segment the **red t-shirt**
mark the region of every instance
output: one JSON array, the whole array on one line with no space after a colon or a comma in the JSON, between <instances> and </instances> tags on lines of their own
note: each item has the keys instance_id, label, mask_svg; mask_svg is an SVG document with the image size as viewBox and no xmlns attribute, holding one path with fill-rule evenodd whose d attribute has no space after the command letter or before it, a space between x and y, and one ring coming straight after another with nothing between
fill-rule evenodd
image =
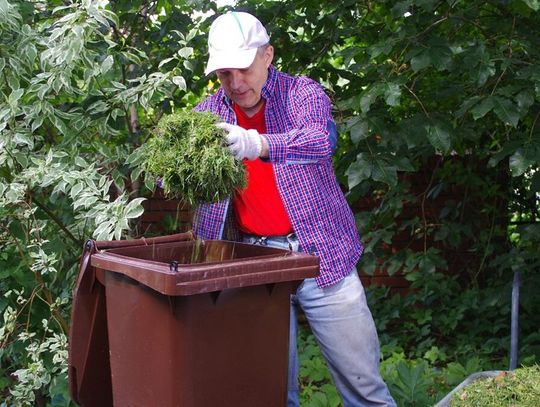
<instances>
[{"instance_id":1,"label":"red t-shirt","mask_svg":"<svg viewBox=\"0 0 540 407\"><path fill-rule=\"evenodd\" d=\"M292 227L276 185L272 163L258 158L254 160L245 160L247 179L247 187L236 192L233 201L235 211L240 230L246 233L267 236L286 235L292 231ZM238 106L234 105L238 125L245 129L254 129L263 134L267 132L264 117L265 103L257 113L249 118Z\"/></svg>"}]
</instances>

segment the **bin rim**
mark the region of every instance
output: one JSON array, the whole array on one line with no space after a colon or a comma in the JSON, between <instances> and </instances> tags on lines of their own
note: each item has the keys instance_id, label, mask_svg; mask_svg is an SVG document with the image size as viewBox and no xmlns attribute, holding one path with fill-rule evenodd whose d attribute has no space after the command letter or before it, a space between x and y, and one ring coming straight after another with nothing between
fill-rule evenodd
<instances>
[{"instance_id":1,"label":"bin rim","mask_svg":"<svg viewBox=\"0 0 540 407\"><path fill-rule=\"evenodd\" d=\"M271 253L263 255L205 263L183 264L178 264L178 271L171 270L170 263L135 258L116 253L112 250L103 250L93 254L90 261L92 267L128 277L162 294L169 295L191 295L250 285L256 285L304 279L317 276L319 272L319 258L310 254L274 248L268 248ZM156 246L172 247L186 242L168 242L166 243L156 243ZM247 246L253 246L246 243L219 240L219 242Z\"/></svg>"},{"instance_id":2,"label":"bin rim","mask_svg":"<svg viewBox=\"0 0 540 407\"><path fill-rule=\"evenodd\" d=\"M165 272L175 275L180 272L184 276L190 272L196 272L216 265L227 266L232 266L241 263L279 258L292 255L289 253L282 254L272 254L254 257L245 257L240 260L230 259L201 263L177 263L178 268L177 271L171 271L171 263L161 262L153 260L141 259L137 259L134 263L144 263L147 268L152 271ZM95 266L102 263L98 260L109 259L116 259L131 265L134 262L132 257L117 253L109 252L98 252L93 255L92 259L100 259L90 263Z\"/></svg>"}]
</instances>

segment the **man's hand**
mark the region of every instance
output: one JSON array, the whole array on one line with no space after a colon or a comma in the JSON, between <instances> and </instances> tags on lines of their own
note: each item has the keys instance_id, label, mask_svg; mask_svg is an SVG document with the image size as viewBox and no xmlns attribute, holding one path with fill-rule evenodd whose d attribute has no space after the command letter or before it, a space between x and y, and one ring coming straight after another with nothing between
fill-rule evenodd
<instances>
[{"instance_id":1,"label":"man's hand","mask_svg":"<svg viewBox=\"0 0 540 407\"><path fill-rule=\"evenodd\" d=\"M219 123L215 125L221 129L225 130L227 132L226 137L228 144L228 146L234 156L238 159L243 159L254 160L261 155L262 147L262 138L255 129L246 130L239 126L227 123Z\"/></svg>"}]
</instances>

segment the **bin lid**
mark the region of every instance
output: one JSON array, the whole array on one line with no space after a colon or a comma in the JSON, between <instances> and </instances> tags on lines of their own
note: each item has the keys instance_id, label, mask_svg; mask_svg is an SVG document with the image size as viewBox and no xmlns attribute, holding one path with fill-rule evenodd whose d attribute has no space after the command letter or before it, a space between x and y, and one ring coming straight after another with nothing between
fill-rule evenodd
<instances>
[{"instance_id":1,"label":"bin lid","mask_svg":"<svg viewBox=\"0 0 540 407\"><path fill-rule=\"evenodd\" d=\"M105 294L104 287L97 281L94 268L90 266L91 254L96 251L94 241L88 241L85 246L79 267L79 272L73 296L71 322L69 336L68 374L68 385L71 398L80 405L112 405L112 389L108 351L109 351L105 305Z\"/></svg>"},{"instance_id":2,"label":"bin lid","mask_svg":"<svg viewBox=\"0 0 540 407\"><path fill-rule=\"evenodd\" d=\"M119 241L87 241L80 262L78 278L73 294L72 313L69 340L68 378L70 395L74 401L81 405L112 405L112 387L110 370L105 291L103 276L105 271L130 278L162 294L172 296L185 296L220 291L226 289L301 280L319 275L319 260L316 256L286 250L227 241L213 240L200 241L194 240L192 232L154 238Z\"/></svg>"}]
</instances>

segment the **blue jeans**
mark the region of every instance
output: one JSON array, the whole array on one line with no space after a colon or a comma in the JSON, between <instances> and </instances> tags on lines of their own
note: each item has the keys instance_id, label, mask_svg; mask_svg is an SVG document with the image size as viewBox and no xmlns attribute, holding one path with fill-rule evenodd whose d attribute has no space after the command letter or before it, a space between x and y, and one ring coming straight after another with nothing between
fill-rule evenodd
<instances>
[{"instance_id":1,"label":"blue jeans","mask_svg":"<svg viewBox=\"0 0 540 407\"><path fill-rule=\"evenodd\" d=\"M297 306L302 309L323 354L337 390L345 407L392 406L396 405L379 373L379 363L380 355L378 338L374 322L366 301L364 290L356 271L352 271L346 278L334 285L322 289L318 287L314 278L305 279L291 298L291 314L289 348L288 407L299 407L299 386L298 382L299 364L297 348ZM265 239L258 239L254 237L244 237L246 243L267 245L273 247L297 250L298 243L295 237L269 237Z\"/></svg>"}]
</instances>

